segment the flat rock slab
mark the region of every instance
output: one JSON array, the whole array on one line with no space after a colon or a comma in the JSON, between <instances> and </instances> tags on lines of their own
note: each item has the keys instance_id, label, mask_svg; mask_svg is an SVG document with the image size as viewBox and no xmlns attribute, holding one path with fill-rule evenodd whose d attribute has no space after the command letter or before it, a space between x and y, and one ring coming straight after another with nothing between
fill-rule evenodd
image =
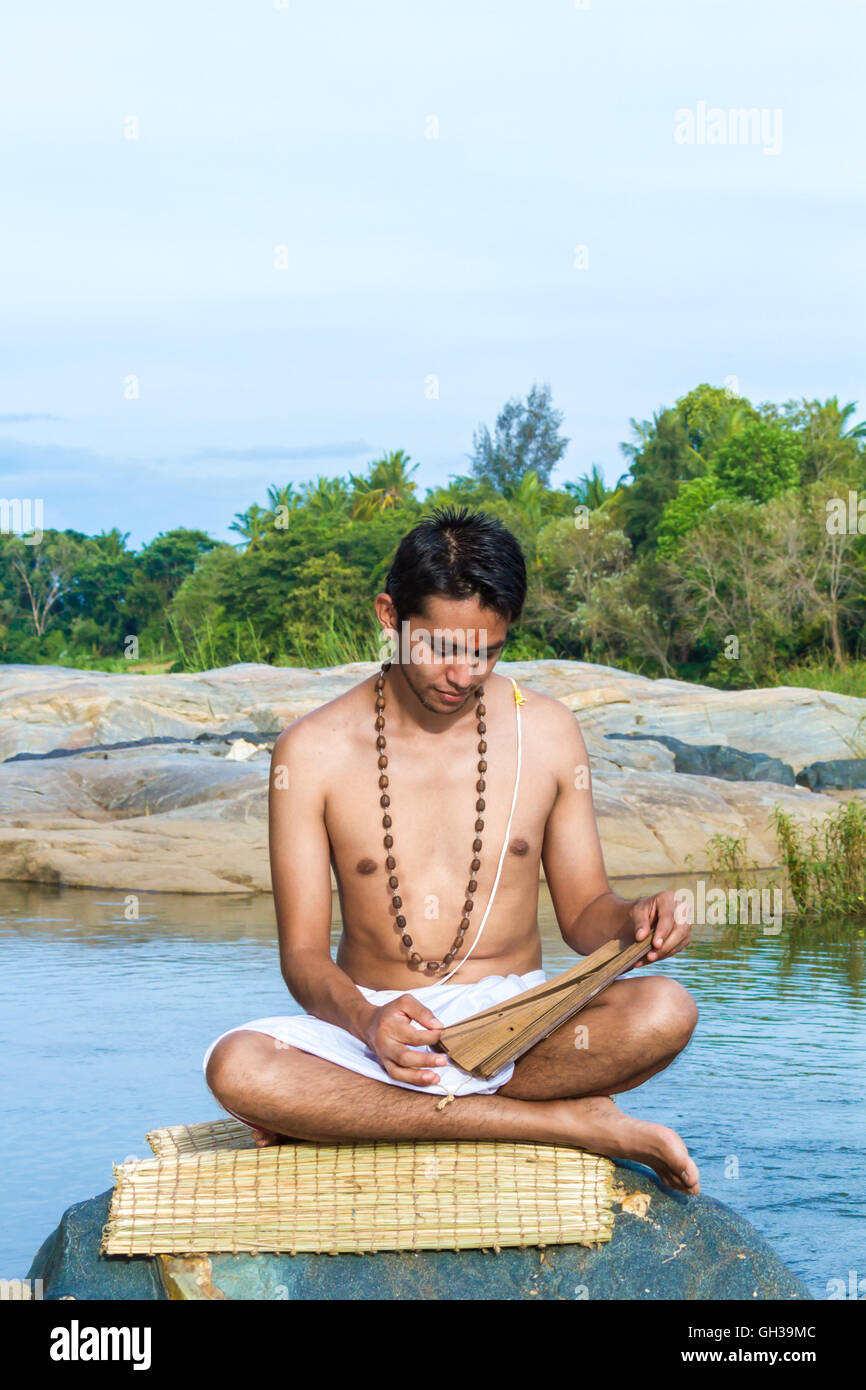
<instances>
[{"instance_id":1,"label":"flat rock slab","mask_svg":"<svg viewBox=\"0 0 866 1390\"><path fill-rule=\"evenodd\" d=\"M616 1163L614 1231L610 1242L593 1248L571 1245L494 1251L382 1252L372 1255L219 1255L195 1259L104 1256L99 1253L102 1229L108 1217L111 1191L69 1208L37 1254L27 1277L43 1279L46 1299L86 1299L375 1300L711 1300L810 1300L811 1295L745 1218L711 1197L685 1197L662 1186L648 1170L632 1163Z\"/></svg>"},{"instance_id":2,"label":"flat rock slab","mask_svg":"<svg viewBox=\"0 0 866 1390\"><path fill-rule=\"evenodd\" d=\"M270 891L267 832L268 737L359 682L377 668L370 662L316 671L245 664L193 675L138 676L19 665L0 667L0 671L0 878L126 891L237 892ZM500 664L521 682L564 702L580 720L590 759L597 816L608 873L617 878L707 870L705 844L716 832L745 839L748 855L762 868L779 864L770 816L775 802L802 823L816 822L835 809L835 799L803 786L677 772L676 741L699 750L720 746L782 762L799 775L820 756L833 768L848 756L866 700L795 688L729 692L676 680L655 680L591 663L540 661ZM255 742L238 762L229 757L229 744L196 739L245 735ZM58 750L72 756L11 762L18 753L43 754ZM145 739L182 740L131 747L107 747Z\"/></svg>"}]
</instances>

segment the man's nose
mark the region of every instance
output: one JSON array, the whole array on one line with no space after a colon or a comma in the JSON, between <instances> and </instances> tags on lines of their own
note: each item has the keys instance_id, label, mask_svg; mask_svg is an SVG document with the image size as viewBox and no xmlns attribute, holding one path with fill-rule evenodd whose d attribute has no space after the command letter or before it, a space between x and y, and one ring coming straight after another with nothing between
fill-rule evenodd
<instances>
[{"instance_id":1,"label":"man's nose","mask_svg":"<svg viewBox=\"0 0 866 1390\"><path fill-rule=\"evenodd\" d=\"M446 680L450 686L454 687L455 691L465 692L470 688L473 682L474 674L472 668L468 665L452 665L446 668L445 675Z\"/></svg>"}]
</instances>

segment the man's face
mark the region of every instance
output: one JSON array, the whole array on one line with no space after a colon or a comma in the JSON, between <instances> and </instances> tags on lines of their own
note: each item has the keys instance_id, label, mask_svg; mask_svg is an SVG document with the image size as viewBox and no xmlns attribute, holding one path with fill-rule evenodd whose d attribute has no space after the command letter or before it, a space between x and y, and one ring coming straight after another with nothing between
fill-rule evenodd
<instances>
[{"instance_id":1,"label":"man's face","mask_svg":"<svg viewBox=\"0 0 866 1390\"><path fill-rule=\"evenodd\" d=\"M459 600L433 596L426 600L423 613L397 624L395 614L393 624L397 630L397 654L393 661L399 665L406 681L422 705L431 712L443 714L460 712L493 669L505 645L508 625L506 620L474 598Z\"/></svg>"}]
</instances>

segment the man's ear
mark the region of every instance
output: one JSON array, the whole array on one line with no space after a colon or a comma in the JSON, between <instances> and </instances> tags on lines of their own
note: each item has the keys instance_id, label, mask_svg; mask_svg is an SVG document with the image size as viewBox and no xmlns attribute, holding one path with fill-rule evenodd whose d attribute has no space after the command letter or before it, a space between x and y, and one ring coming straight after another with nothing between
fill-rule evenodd
<instances>
[{"instance_id":1,"label":"man's ear","mask_svg":"<svg viewBox=\"0 0 866 1390\"><path fill-rule=\"evenodd\" d=\"M398 625L398 616L392 597L383 590L374 598L374 609L378 620L383 628L391 628L397 631Z\"/></svg>"}]
</instances>

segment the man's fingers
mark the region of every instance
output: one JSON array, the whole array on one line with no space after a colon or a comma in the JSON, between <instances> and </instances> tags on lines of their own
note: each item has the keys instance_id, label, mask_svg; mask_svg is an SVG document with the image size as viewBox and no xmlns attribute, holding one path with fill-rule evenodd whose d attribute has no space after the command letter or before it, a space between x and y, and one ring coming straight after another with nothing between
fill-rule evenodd
<instances>
[{"instance_id":1,"label":"man's fingers","mask_svg":"<svg viewBox=\"0 0 866 1390\"><path fill-rule=\"evenodd\" d=\"M426 1029L440 1029L444 1026L429 1009L422 1004L412 995L407 994L400 997L397 1002L400 1008L408 1017L417 1021Z\"/></svg>"},{"instance_id":2,"label":"man's fingers","mask_svg":"<svg viewBox=\"0 0 866 1390\"><path fill-rule=\"evenodd\" d=\"M429 1029L417 1026L410 1020L403 1022L396 1018L392 1021L389 1031L391 1036L398 1041L415 1045L422 1043L435 1044L439 1042L441 1034L441 1028Z\"/></svg>"},{"instance_id":3,"label":"man's fingers","mask_svg":"<svg viewBox=\"0 0 866 1390\"><path fill-rule=\"evenodd\" d=\"M387 1061L385 1067L388 1074L396 1081L407 1082L413 1085L431 1085L440 1080L436 1072L404 1068Z\"/></svg>"},{"instance_id":4,"label":"man's fingers","mask_svg":"<svg viewBox=\"0 0 866 1390\"><path fill-rule=\"evenodd\" d=\"M687 927L678 926L664 939L663 948L660 953L666 956L673 954L682 949L688 942L690 933ZM650 956L657 953L649 952Z\"/></svg>"},{"instance_id":5,"label":"man's fingers","mask_svg":"<svg viewBox=\"0 0 866 1390\"><path fill-rule=\"evenodd\" d=\"M655 903L652 899L639 900L633 909L633 919L636 923L635 940L643 940L651 929L655 919L654 911Z\"/></svg>"},{"instance_id":6,"label":"man's fingers","mask_svg":"<svg viewBox=\"0 0 866 1390\"><path fill-rule=\"evenodd\" d=\"M432 1056L428 1053L396 1044L388 1049L388 1059L402 1068L425 1068L431 1071L447 1064L447 1056Z\"/></svg>"}]
</instances>

